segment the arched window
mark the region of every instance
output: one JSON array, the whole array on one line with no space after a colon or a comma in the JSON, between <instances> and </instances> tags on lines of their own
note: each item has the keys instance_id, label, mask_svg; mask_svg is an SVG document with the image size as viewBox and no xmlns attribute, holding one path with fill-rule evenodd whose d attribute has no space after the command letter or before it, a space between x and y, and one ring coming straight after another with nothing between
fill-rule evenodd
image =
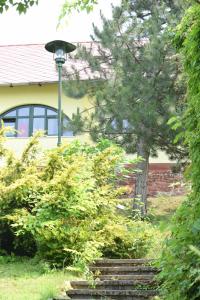
<instances>
[{"instance_id":1,"label":"arched window","mask_svg":"<svg viewBox=\"0 0 200 300\"><path fill-rule=\"evenodd\" d=\"M12 137L10 136L21 137L27 137L32 136L32 134L38 130L44 130L47 136L58 136L57 110L53 108L47 106L41 105L23 105L25 106L20 106L6 112L0 116L0 120L3 120L5 126L9 126L17 130L17 133L8 133L7 136ZM67 127L69 120L66 116L63 117L62 136L73 136L73 132L68 130Z\"/></svg>"}]
</instances>

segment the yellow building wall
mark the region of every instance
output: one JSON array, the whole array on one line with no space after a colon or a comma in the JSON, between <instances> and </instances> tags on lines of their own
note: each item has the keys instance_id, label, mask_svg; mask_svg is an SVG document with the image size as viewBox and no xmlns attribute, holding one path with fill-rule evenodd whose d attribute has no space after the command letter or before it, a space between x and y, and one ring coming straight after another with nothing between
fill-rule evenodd
<instances>
[{"instance_id":1,"label":"yellow building wall","mask_svg":"<svg viewBox=\"0 0 200 300\"><path fill-rule=\"evenodd\" d=\"M58 93L57 84L47 84L43 85L36 85L16 86L12 87L0 86L0 115L9 110L15 107L23 105L32 104L38 104L50 106L57 109ZM70 98L63 94L62 99L62 107L64 114L71 118L73 113L76 113L77 109L83 110L89 108L92 103L86 96L80 99L76 99ZM28 138L21 137L15 138L10 136L7 140L7 147L15 151L17 155L20 155L22 152L26 143L28 142ZM41 145L45 149L49 149L57 146L57 137L46 136L40 139ZM78 135L74 137L62 137L62 143L68 143L74 140L79 140L85 142L91 142L90 138L88 134L84 134L82 135ZM158 158L151 158L149 163L168 163L170 162L166 154L160 151Z\"/></svg>"},{"instance_id":2,"label":"yellow building wall","mask_svg":"<svg viewBox=\"0 0 200 300\"><path fill-rule=\"evenodd\" d=\"M58 97L57 84L47 84L42 86L36 85L24 86L4 87L0 87L0 114L1 114L8 110L17 106L29 104L40 104L49 106L57 108ZM78 107L82 107L84 109L89 107L90 103L87 97L80 99L75 99L67 97L63 93L62 100L62 107L65 114L70 118L76 111Z\"/></svg>"},{"instance_id":3,"label":"yellow building wall","mask_svg":"<svg viewBox=\"0 0 200 300\"><path fill-rule=\"evenodd\" d=\"M15 107L23 105L32 104L40 104L49 106L57 109L58 105L58 93L57 84L47 84L43 85L31 85L23 86L5 87L0 87L0 115L9 110ZM91 106L91 102L86 96L81 99L76 99L70 98L63 94L62 97L62 108L64 113L71 119L73 113L76 113L77 108L83 109L87 109ZM26 143L28 142L28 138L20 137L16 138L12 137L8 137L6 143L8 148L14 150L19 156L22 152ZM57 137L46 136L40 139L41 145L44 149L49 149L57 146ZM88 134L78 135L74 137L62 137L62 142L67 143L77 139L81 141L87 142L91 142L90 138Z\"/></svg>"}]
</instances>

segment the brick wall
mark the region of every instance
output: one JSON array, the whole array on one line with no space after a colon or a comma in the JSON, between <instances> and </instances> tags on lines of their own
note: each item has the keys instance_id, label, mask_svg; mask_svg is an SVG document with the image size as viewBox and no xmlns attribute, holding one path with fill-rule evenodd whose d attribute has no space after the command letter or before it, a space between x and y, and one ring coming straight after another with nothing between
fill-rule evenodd
<instances>
[{"instance_id":1,"label":"brick wall","mask_svg":"<svg viewBox=\"0 0 200 300\"><path fill-rule=\"evenodd\" d=\"M153 163L155 164L150 164L149 168L148 183L148 195L151 196L155 196L158 194L181 195L185 193L185 191L184 182L182 173L174 171L174 164L164 163ZM134 191L135 181L135 174L131 175L130 175L124 180L123 184L124 186L124 184L129 186L129 192L131 195ZM131 165L126 167L131 168Z\"/></svg>"}]
</instances>

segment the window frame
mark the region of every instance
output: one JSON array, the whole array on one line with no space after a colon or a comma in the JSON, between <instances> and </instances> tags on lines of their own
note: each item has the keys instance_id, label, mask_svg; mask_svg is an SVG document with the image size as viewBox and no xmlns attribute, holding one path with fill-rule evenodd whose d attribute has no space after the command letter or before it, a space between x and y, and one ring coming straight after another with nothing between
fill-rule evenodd
<instances>
[{"instance_id":1,"label":"window frame","mask_svg":"<svg viewBox=\"0 0 200 300\"><path fill-rule=\"evenodd\" d=\"M57 134L48 134L48 121L49 119L53 119L58 120L58 110L50 106L39 104L24 104L26 105L22 105L14 107L13 108L6 111L0 115L0 121L8 120L15 120L15 125L14 129L19 132L18 125L19 119L29 119L28 137L31 137L34 133L33 130L33 126L34 118L37 118L44 119L44 127L45 135L51 137L55 137L59 135ZM44 115L34 115L34 108L36 107L45 108ZM19 116L19 109L23 108L27 108L28 107L29 109L29 115L27 116ZM14 116L10 116L6 117L6 115L10 113L16 110L16 115ZM48 115L48 110L50 110L56 114L52 115ZM12 137L19 138L17 131ZM63 117L67 119L68 121L70 120L63 112ZM62 129L61 133L63 137L63 135L64 129L62 125ZM71 130L72 134L68 136L70 137L74 135L72 131ZM66 134L65 137L68 137ZM27 137L23 137L26 138L28 138ZM62 123L63 125L63 120Z\"/></svg>"}]
</instances>

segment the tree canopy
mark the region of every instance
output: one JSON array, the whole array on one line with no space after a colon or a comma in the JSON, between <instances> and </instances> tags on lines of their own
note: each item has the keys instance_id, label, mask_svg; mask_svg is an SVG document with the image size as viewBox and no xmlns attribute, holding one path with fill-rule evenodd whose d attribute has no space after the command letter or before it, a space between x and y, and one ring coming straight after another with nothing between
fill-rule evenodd
<instances>
[{"instance_id":1,"label":"tree canopy","mask_svg":"<svg viewBox=\"0 0 200 300\"><path fill-rule=\"evenodd\" d=\"M2 13L12 7L15 7L18 12L21 13L26 13L27 9L28 9L32 6L36 4L38 4L39 1L37 0L23 0L19 1L9 0L0 0L0 13Z\"/></svg>"},{"instance_id":2,"label":"tree canopy","mask_svg":"<svg viewBox=\"0 0 200 300\"><path fill-rule=\"evenodd\" d=\"M61 18L65 16L66 14L70 13L75 10L76 11L85 11L89 12L93 10L94 6L94 5L98 4L98 0L77 0L73 1L69 0L65 0L63 7L62 6Z\"/></svg>"},{"instance_id":3,"label":"tree canopy","mask_svg":"<svg viewBox=\"0 0 200 300\"><path fill-rule=\"evenodd\" d=\"M74 10L80 11L81 10L86 10L87 12L91 12L89 11L93 10L94 5L98 3L98 0L75 0L77 1L66 0L63 5L61 13L61 17L63 17L67 14L72 12ZM26 13L27 9L28 9L32 6L39 3L38 2L41 0L23 0L19 1L9 0L0 0L0 13L4 12L4 11L9 9L11 7L15 7L16 9L19 13Z\"/></svg>"}]
</instances>

